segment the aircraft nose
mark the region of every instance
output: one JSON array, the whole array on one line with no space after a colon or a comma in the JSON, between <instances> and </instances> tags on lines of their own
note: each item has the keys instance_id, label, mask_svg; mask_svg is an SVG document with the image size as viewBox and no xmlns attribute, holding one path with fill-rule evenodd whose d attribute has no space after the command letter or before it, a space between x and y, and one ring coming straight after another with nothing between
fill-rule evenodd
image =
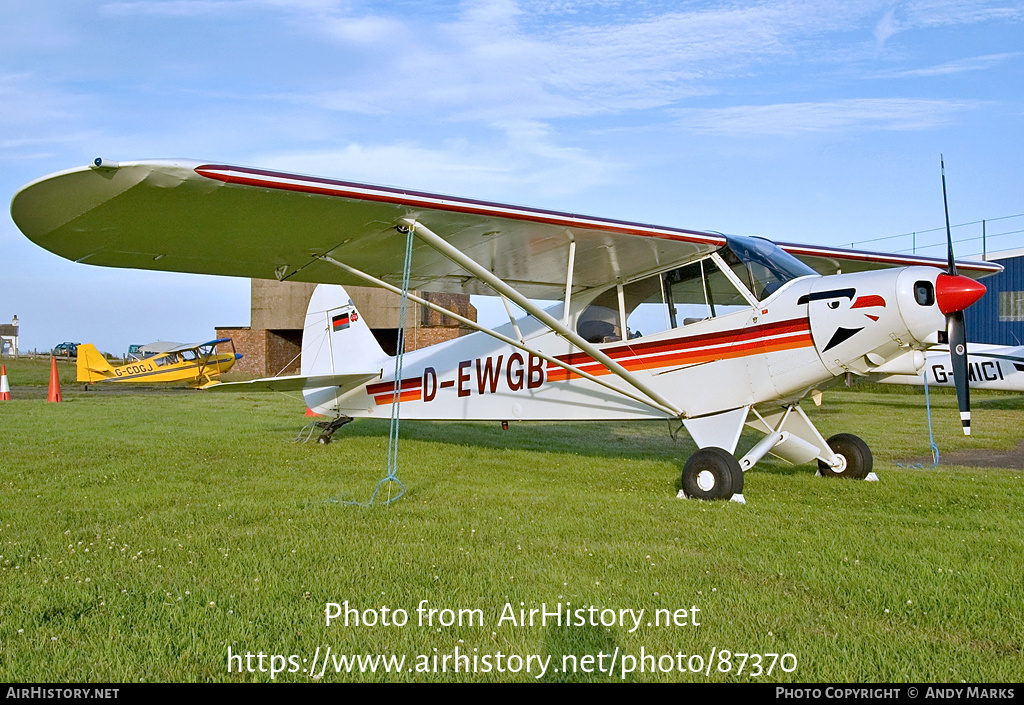
<instances>
[{"instance_id":1,"label":"aircraft nose","mask_svg":"<svg viewBox=\"0 0 1024 705\"><path fill-rule=\"evenodd\" d=\"M939 274L936 281L936 301L941 312L947 314L965 309L974 303L986 293L986 287L979 282L968 277L956 275Z\"/></svg>"}]
</instances>

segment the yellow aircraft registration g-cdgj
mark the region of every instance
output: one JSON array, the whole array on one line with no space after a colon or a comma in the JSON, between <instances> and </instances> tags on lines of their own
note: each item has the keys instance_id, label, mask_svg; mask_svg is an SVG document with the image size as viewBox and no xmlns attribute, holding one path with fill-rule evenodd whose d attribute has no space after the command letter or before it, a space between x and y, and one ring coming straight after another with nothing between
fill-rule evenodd
<instances>
[{"instance_id":1,"label":"yellow aircraft registration g-cdgj","mask_svg":"<svg viewBox=\"0 0 1024 705\"><path fill-rule=\"evenodd\" d=\"M88 264L386 288L400 295L406 272L410 290L501 296L527 315L490 330L422 298L409 297L478 331L404 356L401 380L341 286L318 287L306 316L301 375L247 383L251 388L302 389L309 408L333 418L321 440L354 417L387 416L397 402L404 418L499 420L678 419L699 446L683 468L682 493L689 497L742 499L743 474L768 453L797 464L814 461L823 476L873 478L871 450L860 438L844 432L825 440L799 405L848 373L861 375L912 374L925 364L924 351L949 339L954 372L964 378L960 410L965 432L970 428L962 311L985 292L975 279L1003 269L988 262L941 260L770 242L765 240L590 217L258 169L185 161L109 162L98 158L93 165L62 172L28 184L15 195L10 210L20 229L37 244L68 259ZM761 432L764 437L737 459L737 447L744 424ZM546 310L534 304L537 298L561 302ZM414 248L407 273L404 254L411 238ZM219 247L205 246L214 233Z\"/></svg>"},{"instance_id":2,"label":"yellow aircraft registration g-cdgj","mask_svg":"<svg viewBox=\"0 0 1024 705\"><path fill-rule=\"evenodd\" d=\"M77 381L89 384L101 382L126 383L140 383L189 382L200 388L212 383L221 373L229 370L241 355L233 351L229 353L217 353L217 344L232 342L229 337L204 343L176 344L169 348L123 365L114 366L91 344L78 345L77 368Z\"/></svg>"}]
</instances>

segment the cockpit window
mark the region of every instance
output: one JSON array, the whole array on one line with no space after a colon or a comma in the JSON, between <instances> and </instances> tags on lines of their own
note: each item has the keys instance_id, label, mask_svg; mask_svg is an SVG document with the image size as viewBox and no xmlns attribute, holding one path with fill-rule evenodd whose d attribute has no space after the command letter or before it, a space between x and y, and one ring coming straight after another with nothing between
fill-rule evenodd
<instances>
[{"instance_id":1,"label":"cockpit window","mask_svg":"<svg viewBox=\"0 0 1024 705\"><path fill-rule=\"evenodd\" d=\"M612 342L649 335L742 310L749 309L753 300L764 300L787 282L796 278L816 274L812 269L770 242L762 239L728 236L727 245L717 250L721 260L748 292L741 292L711 256L661 274L634 281L621 287L621 312L619 287L612 288L599 295L577 318L577 332L590 343Z\"/></svg>"},{"instance_id":2,"label":"cockpit window","mask_svg":"<svg viewBox=\"0 0 1024 705\"><path fill-rule=\"evenodd\" d=\"M817 274L813 269L769 241L759 238L727 236L727 247L720 249L720 254L733 271L759 301L765 299L785 283L795 278Z\"/></svg>"}]
</instances>

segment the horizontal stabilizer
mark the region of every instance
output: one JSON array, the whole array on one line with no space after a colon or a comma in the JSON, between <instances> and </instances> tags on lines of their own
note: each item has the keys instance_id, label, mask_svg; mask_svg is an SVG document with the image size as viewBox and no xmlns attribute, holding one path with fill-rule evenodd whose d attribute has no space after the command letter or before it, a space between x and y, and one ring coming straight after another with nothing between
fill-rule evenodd
<instances>
[{"instance_id":1,"label":"horizontal stabilizer","mask_svg":"<svg viewBox=\"0 0 1024 705\"><path fill-rule=\"evenodd\" d=\"M310 376L296 375L257 379L246 381L213 384L202 388L212 391L233 391L237 392L250 391L272 391L279 392L332 387L339 387L342 393L359 386L371 380L381 378L381 370L373 372Z\"/></svg>"}]
</instances>

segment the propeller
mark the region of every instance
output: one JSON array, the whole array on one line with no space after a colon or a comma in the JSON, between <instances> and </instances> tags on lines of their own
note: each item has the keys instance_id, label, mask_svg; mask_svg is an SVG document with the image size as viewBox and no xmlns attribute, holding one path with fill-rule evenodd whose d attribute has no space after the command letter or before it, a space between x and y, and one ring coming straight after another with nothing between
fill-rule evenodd
<instances>
[{"instance_id":1,"label":"propeller","mask_svg":"<svg viewBox=\"0 0 1024 705\"><path fill-rule=\"evenodd\" d=\"M947 339L949 344L953 374L962 426L965 435L970 435L971 429L970 399L967 354L967 340L963 310L979 299L986 292L986 287L978 282L967 277L958 275L955 263L949 218L944 167L944 160L940 154L942 182L948 249L948 263L946 273L938 276L936 283L936 301L941 312L946 315L947 325Z\"/></svg>"}]
</instances>

